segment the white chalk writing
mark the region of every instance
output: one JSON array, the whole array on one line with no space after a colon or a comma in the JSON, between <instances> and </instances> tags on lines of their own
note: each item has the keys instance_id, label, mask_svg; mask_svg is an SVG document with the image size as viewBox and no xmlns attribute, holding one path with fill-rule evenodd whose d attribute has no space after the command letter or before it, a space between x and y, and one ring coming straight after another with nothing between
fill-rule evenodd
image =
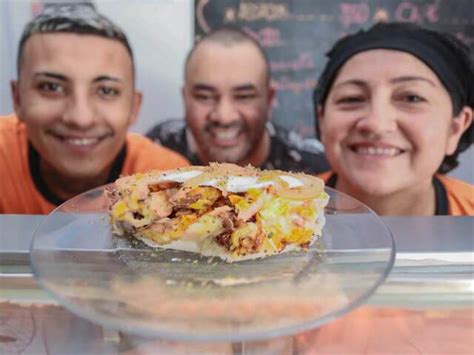
<instances>
[{"instance_id":1,"label":"white chalk writing","mask_svg":"<svg viewBox=\"0 0 474 355\"><path fill-rule=\"evenodd\" d=\"M296 71L301 70L310 69L314 69L315 65L313 57L310 52L304 52L298 54L297 58L287 61L270 61L270 65L273 72L279 71L292 70Z\"/></svg>"}]
</instances>

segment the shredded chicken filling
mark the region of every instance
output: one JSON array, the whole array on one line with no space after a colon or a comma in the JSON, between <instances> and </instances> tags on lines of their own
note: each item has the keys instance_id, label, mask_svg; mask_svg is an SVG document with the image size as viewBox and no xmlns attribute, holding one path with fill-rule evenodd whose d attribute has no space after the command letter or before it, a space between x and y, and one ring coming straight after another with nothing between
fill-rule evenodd
<instances>
[{"instance_id":1,"label":"shredded chicken filling","mask_svg":"<svg viewBox=\"0 0 474 355\"><path fill-rule=\"evenodd\" d=\"M193 186L173 181L159 181L139 176L128 177L117 180L114 188L108 191L111 211L112 224L116 233L133 235L148 239L158 244L166 244L179 239L199 241L211 237L217 244L233 254L241 256L262 251L271 252L281 251L288 244L292 243L304 248L308 247L317 223L316 215L319 208L317 200L293 200L279 197L276 187L270 185L265 187L253 188L241 193L230 192L213 186Z\"/></svg>"}]
</instances>

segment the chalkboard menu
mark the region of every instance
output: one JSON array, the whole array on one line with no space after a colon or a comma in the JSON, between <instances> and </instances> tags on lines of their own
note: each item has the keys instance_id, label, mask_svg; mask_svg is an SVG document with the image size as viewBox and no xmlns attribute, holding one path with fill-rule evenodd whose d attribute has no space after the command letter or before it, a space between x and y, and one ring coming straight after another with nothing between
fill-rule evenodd
<instances>
[{"instance_id":1,"label":"chalkboard menu","mask_svg":"<svg viewBox=\"0 0 474 355\"><path fill-rule=\"evenodd\" d=\"M270 1L256 0L195 0L195 32L196 40L214 28L224 25L235 25L239 26L259 41L269 56L272 70L272 78L277 90L272 120L288 128L293 128L305 137L313 136L314 128L311 94L317 79L326 62L325 54L336 40L361 28L367 28L377 21L396 21L416 23L429 28L442 30L454 34L474 50L474 0L367 0L363 1L311 0L274 0Z\"/></svg>"}]
</instances>

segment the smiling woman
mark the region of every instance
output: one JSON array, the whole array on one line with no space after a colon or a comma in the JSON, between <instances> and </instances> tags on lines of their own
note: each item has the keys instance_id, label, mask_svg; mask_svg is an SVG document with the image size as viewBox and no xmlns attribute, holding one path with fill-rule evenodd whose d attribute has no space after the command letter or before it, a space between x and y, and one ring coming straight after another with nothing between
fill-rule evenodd
<instances>
[{"instance_id":1,"label":"smiling woman","mask_svg":"<svg viewBox=\"0 0 474 355\"><path fill-rule=\"evenodd\" d=\"M474 214L474 186L440 175L457 166L457 155L472 145L473 135L472 121L474 102L474 71L468 48L455 38L409 24L376 24L370 29L345 38L338 42L329 53L329 60L314 92L318 130L333 172L324 175L328 185L350 194L364 202L381 215L392 215Z\"/></svg>"}]
</instances>

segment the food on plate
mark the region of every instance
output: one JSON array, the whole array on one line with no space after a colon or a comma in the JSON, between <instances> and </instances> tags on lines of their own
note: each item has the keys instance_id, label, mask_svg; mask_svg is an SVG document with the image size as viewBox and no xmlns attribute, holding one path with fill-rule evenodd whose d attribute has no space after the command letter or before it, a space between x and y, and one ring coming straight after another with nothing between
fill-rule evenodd
<instances>
[{"instance_id":1,"label":"food on plate","mask_svg":"<svg viewBox=\"0 0 474 355\"><path fill-rule=\"evenodd\" d=\"M134 237L153 247L167 248L199 252L207 256L218 256L227 261L235 261L257 258L288 251L305 249L320 236L325 221L323 211L329 200L322 180L306 174L257 169L250 166L244 167L223 163L211 163L208 167L194 166L163 172L153 171L119 178L108 191L110 206L110 218L114 233Z\"/></svg>"}]
</instances>

